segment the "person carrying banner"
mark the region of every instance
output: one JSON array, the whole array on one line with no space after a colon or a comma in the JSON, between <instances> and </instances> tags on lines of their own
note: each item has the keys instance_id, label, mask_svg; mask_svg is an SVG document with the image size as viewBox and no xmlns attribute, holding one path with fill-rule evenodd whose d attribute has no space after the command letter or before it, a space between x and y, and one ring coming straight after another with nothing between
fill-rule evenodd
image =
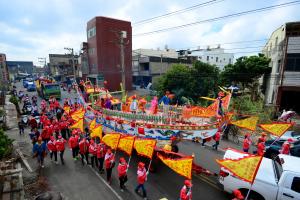
<instances>
[{"instance_id":1,"label":"person carrying banner","mask_svg":"<svg viewBox=\"0 0 300 200\"><path fill-rule=\"evenodd\" d=\"M265 142L260 142L257 147L257 155L262 156L264 155L265 149Z\"/></svg>"},{"instance_id":2,"label":"person carrying banner","mask_svg":"<svg viewBox=\"0 0 300 200\"><path fill-rule=\"evenodd\" d=\"M123 158L125 157L121 157L119 160L119 164L117 170L118 168L118 173L120 184L120 188L122 192L124 191L125 187L125 185L124 185L127 181L128 180L127 176L128 164L127 164L125 159Z\"/></svg>"},{"instance_id":3,"label":"person carrying banner","mask_svg":"<svg viewBox=\"0 0 300 200\"><path fill-rule=\"evenodd\" d=\"M264 132L262 132L260 137L258 138L257 145L261 142L265 142L266 140L266 135L268 135Z\"/></svg>"},{"instance_id":4,"label":"person carrying banner","mask_svg":"<svg viewBox=\"0 0 300 200\"><path fill-rule=\"evenodd\" d=\"M79 148L81 157L82 165L84 165L84 156L86 159L87 164L91 164L89 162L88 156L89 158L89 143L87 139L86 138L82 138L82 139L79 143Z\"/></svg>"},{"instance_id":5,"label":"person carrying banner","mask_svg":"<svg viewBox=\"0 0 300 200\"><path fill-rule=\"evenodd\" d=\"M184 186L182 188L180 192L180 200L191 200L192 198L192 192L191 187L192 189L192 184L190 180L185 180L184 182Z\"/></svg>"},{"instance_id":6,"label":"person carrying banner","mask_svg":"<svg viewBox=\"0 0 300 200\"><path fill-rule=\"evenodd\" d=\"M56 164L58 164L57 159L57 154L56 141L53 135L52 137L51 135L50 140L47 144L47 147L50 152L50 156L51 162L53 157L54 155L54 160Z\"/></svg>"},{"instance_id":7,"label":"person carrying banner","mask_svg":"<svg viewBox=\"0 0 300 200\"><path fill-rule=\"evenodd\" d=\"M146 183L148 173L145 167L145 164L143 162L139 162L138 165L137 176L137 180L138 184L136 188L135 187L135 192L138 193L141 188L143 193L143 197L145 200L147 199L147 195L144 185L145 181Z\"/></svg>"},{"instance_id":8,"label":"person carrying banner","mask_svg":"<svg viewBox=\"0 0 300 200\"><path fill-rule=\"evenodd\" d=\"M114 159L114 155L111 150L112 149L108 148L106 153L105 156L105 165L107 176L107 181L110 185L111 183L111 182L112 168L113 168L115 164Z\"/></svg>"}]
</instances>

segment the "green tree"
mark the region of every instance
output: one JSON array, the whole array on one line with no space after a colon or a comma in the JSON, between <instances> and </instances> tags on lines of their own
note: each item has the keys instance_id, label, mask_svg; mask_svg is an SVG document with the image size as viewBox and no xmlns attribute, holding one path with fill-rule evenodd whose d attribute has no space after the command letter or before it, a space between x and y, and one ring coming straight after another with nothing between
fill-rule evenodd
<instances>
[{"instance_id":1,"label":"green tree","mask_svg":"<svg viewBox=\"0 0 300 200\"><path fill-rule=\"evenodd\" d=\"M158 91L160 96L167 90L168 90L175 94L177 99L182 103L187 101L192 102L201 102L200 96L211 96L215 97L216 90L217 90L219 74L219 69L215 66L204 63L198 61L191 67L180 64L173 65L171 69L167 71L167 73L160 77L156 83L154 83L154 88Z\"/></svg>"},{"instance_id":2,"label":"green tree","mask_svg":"<svg viewBox=\"0 0 300 200\"><path fill-rule=\"evenodd\" d=\"M12 95L9 100L11 103L15 105L16 109L18 115L22 114L21 113L19 105L19 101L17 96L13 95Z\"/></svg>"},{"instance_id":3,"label":"green tree","mask_svg":"<svg viewBox=\"0 0 300 200\"><path fill-rule=\"evenodd\" d=\"M13 140L10 139L6 136L8 135L5 135L3 130L1 128L0 131L0 160L5 157L9 155L12 151L12 144Z\"/></svg>"},{"instance_id":4,"label":"green tree","mask_svg":"<svg viewBox=\"0 0 300 200\"><path fill-rule=\"evenodd\" d=\"M265 57L262 53L257 56L253 56L247 57L246 56L238 58L234 64L230 64L226 66L225 66L224 70L221 74L221 80L226 84L230 84L233 82L240 83L243 87L243 89L247 88L250 90L251 96L251 100L256 101L258 98L258 85L259 87L258 79L263 75L270 72L271 68L269 67L270 59Z\"/></svg>"}]
</instances>

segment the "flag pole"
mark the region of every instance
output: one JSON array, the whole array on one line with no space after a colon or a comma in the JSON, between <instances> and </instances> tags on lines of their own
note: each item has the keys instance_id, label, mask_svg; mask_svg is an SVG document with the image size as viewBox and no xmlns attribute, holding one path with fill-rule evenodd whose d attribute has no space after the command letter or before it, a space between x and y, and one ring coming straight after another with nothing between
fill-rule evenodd
<instances>
[{"instance_id":1,"label":"flag pole","mask_svg":"<svg viewBox=\"0 0 300 200\"><path fill-rule=\"evenodd\" d=\"M148 167L147 172L149 172L152 161L152 159L151 159Z\"/></svg>"},{"instance_id":2,"label":"flag pole","mask_svg":"<svg viewBox=\"0 0 300 200\"><path fill-rule=\"evenodd\" d=\"M245 200L249 199L248 198L253 185L252 183L249 189L245 198Z\"/></svg>"}]
</instances>

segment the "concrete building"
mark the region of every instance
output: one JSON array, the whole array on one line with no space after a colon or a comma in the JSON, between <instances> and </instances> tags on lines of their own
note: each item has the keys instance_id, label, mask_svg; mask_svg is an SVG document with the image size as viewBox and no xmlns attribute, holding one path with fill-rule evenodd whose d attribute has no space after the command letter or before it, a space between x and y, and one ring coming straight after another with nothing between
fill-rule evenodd
<instances>
[{"instance_id":1,"label":"concrete building","mask_svg":"<svg viewBox=\"0 0 300 200\"><path fill-rule=\"evenodd\" d=\"M198 56L198 60L202 62L207 63L212 65L216 65L220 70L223 70L225 66L229 64L233 64L234 58L234 54L232 53L226 53L223 48L219 47L215 48L208 49L210 48L205 49L193 50L191 54L193 56Z\"/></svg>"},{"instance_id":2,"label":"concrete building","mask_svg":"<svg viewBox=\"0 0 300 200\"><path fill-rule=\"evenodd\" d=\"M2 53L0 53L0 80L1 84L2 84L6 83L9 79L8 68L7 69L6 59L6 55Z\"/></svg>"},{"instance_id":3,"label":"concrete building","mask_svg":"<svg viewBox=\"0 0 300 200\"><path fill-rule=\"evenodd\" d=\"M73 60L72 55L70 54L49 54L49 65L51 73L51 75L55 77L58 80L64 81L65 80L64 78L68 76L73 77L74 77ZM78 62L78 55L74 55L74 62L76 77L79 77Z\"/></svg>"},{"instance_id":4,"label":"concrete building","mask_svg":"<svg viewBox=\"0 0 300 200\"><path fill-rule=\"evenodd\" d=\"M87 34L89 70L89 74L88 78L93 82L100 85L103 84L104 80L108 81L108 89L112 91L120 90L120 84L122 81L122 75L125 75L126 89L131 91L132 83L132 68L131 64L132 54L132 31L131 22L125 21L104 17L96 17L87 22ZM124 47L124 72L121 68L121 43Z\"/></svg>"},{"instance_id":5,"label":"concrete building","mask_svg":"<svg viewBox=\"0 0 300 200\"><path fill-rule=\"evenodd\" d=\"M177 63L185 64L191 66L192 62L191 57L186 57L189 59L179 59L178 54L175 50L170 49L166 50L138 49L133 51L132 56L133 54L132 60L133 84L136 86L144 86L146 87L149 83L153 83L159 76L165 73L171 68L173 64L179 64Z\"/></svg>"},{"instance_id":6,"label":"concrete building","mask_svg":"<svg viewBox=\"0 0 300 200\"><path fill-rule=\"evenodd\" d=\"M7 69L8 67L9 77L11 79L15 79L17 77L18 73L23 73L32 75L33 73L33 62L31 61L6 61Z\"/></svg>"},{"instance_id":7,"label":"concrete building","mask_svg":"<svg viewBox=\"0 0 300 200\"><path fill-rule=\"evenodd\" d=\"M271 59L270 66L272 70L270 75L265 77L265 83L266 87L265 94L265 104L272 106L276 106L276 108L280 110L285 109L292 109L300 113L300 106L299 102L300 96L300 22L291 22L283 25L274 31L262 51L264 55Z\"/></svg>"},{"instance_id":8,"label":"concrete building","mask_svg":"<svg viewBox=\"0 0 300 200\"><path fill-rule=\"evenodd\" d=\"M87 49L88 51L88 46L87 42L82 42L81 47L80 46L81 51L79 55L78 62L81 75L82 73L82 78L85 80L89 74L89 67L88 58L88 54Z\"/></svg>"}]
</instances>

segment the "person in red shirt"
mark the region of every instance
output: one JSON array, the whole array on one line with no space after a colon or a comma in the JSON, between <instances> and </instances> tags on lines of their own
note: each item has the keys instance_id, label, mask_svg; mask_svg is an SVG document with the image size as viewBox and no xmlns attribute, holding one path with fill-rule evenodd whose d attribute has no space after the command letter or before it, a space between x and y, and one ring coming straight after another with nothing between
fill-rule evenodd
<instances>
[{"instance_id":1,"label":"person in red shirt","mask_svg":"<svg viewBox=\"0 0 300 200\"><path fill-rule=\"evenodd\" d=\"M47 147L50 152L50 153L51 162L54 154L54 160L56 164L58 164L57 159L57 154L56 141L54 137L52 136L51 135L50 140L47 144Z\"/></svg>"},{"instance_id":2,"label":"person in red shirt","mask_svg":"<svg viewBox=\"0 0 300 200\"><path fill-rule=\"evenodd\" d=\"M91 159L91 164L93 168L95 163L98 168L97 155L97 145L94 140L91 140L90 143L89 148L89 152Z\"/></svg>"},{"instance_id":3,"label":"person in red shirt","mask_svg":"<svg viewBox=\"0 0 300 200\"><path fill-rule=\"evenodd\" d=\"M250 135L248 134L246 134L243 142L243 151L247 153L249 152L250 146L252 142L251 143Z\"/></svg>"},{"instance_id":4,"label":"person in red shirt","mask_svg":"<svg viewBox=\"0 0 300 200\"><path fill-rule=\"evenodd\" d=\"M265 142L266 140L266 135L268 135L264 132L262 132L260 137L258 138L257 145L261 142Z\"/></svg>"},{"instance_id":5,"label":"person in red shirt","mask_svg":"<svg viewBox=\"0 0 300 200\"><path fill-rule=\"evenodd\" d=\"M99 172L102 173L104 172L103 167L105 154L106 154L105 146L101 141L97 146L97 157L99 164Z\"/></svg>"},{"instance_id":6,"label":"person in red shirt","mask_svg":"<svg viewBox=\"0 0 300 200\"><path fill-rule=\"evenodd\" d=\"M64 160L63 155L64 157L65 146L66 140L63 138L62 137L60 134L58 137L58 140L56 142L56 146L57 150L60 154L61 163L64 165Z\"/></svg>"},{"instance_id":7,"label":"person in red shirt","mask_svg":"<svg viewBox=\"0 0 300 200\"><path fill-rule=\"evenodd\" d=\"M145 181L146 183L148 173L145 167L145 164L143 162L139 162L138 165L137 176L137 180L138 184L136 188L135 187L135 192L138 193L140 188L141 189L142 189L144 199L147 199L147 195L144 185Z\"/></svg>"},{"instance_id":8,"label":"person in red shirt","mask_svg":"<svg viewBox=\"0 0 300 200\"><path fill-rule=\"evenodd\" d=\"M114 167L114 155L111 150L112 149L108 148L106 153L105 156L105 165L107 176L107 183L108 181L110 185L111 183L112 168Z\"/></svg>"},{"instance_id":9,"label":"person in red shirt","mask_svg":"<svg viewBox=\"0 0 300 200\"><path fill-rule=\"evenodd\" d=\"M184 182L184 186L182 188L180 192L180 200L191 200L192 198L192 192L191 187L192 189L192 184L190 180L185 180Z\"/></svg>"},{"instance_id":10,"label":"person in red shirt","mask_svg":"<svg viewBox=\"0 0 300 200\"><path fill-rule=\"evenodd\" d=\"M221 130L218 130L216 134L214 135L213 139L215 140L215 144L211 146L214 148L217 150L218 150L218 147L221 136Z\"/></svg>"},{"instance_id":11,"label":"person in red shirt","mask_svg":"<svg viewBox=\"0 0 300 200\"><path fill-rule=\"evenodd\" d=\"M118 173L120 184L120 188L123 193L125 187L124 185L127 181L128 180L127 177L128 164L127 164L125 159L123 158L125 157L121 157L119 160L119 164L117 170L118 168Z\"/></svg>"},{"instance_id":12,"label":"person in red shirt","mask_svg":"<svg viewBox=\"0 0 300 200\"><path fill-rule=\"evenodd\" d=\"M82 165L84 165L84 156L86 159L87 164L89 164L89 158L88 160L89 154L88 156L89 150L89 144L88 140L85 139L87 138L83 138L79 143L79 148L81 157Z\"/></svg>"},{"instance_id":13,"label":"person in red shirt","mask_svg":"<svg viewBox=\"0 0 300 200\"><path fill-rule=\"evenodd\" d=\"M257 155L262 156L264 155L265 149L265 142L260 142L257 147Z\"/></svg>"},{"instance_id":14,"label":"person in red shirt","mask_svg":"<svg viewBox=\"0 0 300 200\"><path fill-rule=\"evenodd\" d=\"M289 138L288 140L284 142L280 151L281 154L284 154L289 155L290 153L290 148L291 144L293 141L293 139Z\"/></svg>"},{"instance_id":15,"label":"person in red shirt","mask_svg":"<svg viewBox=\"0 0 300 200\"><path fill-rule=\"evenodd\" d=\"M79 147L78 139L79 139L77 135L76 136L77 132L76 129L72 131L72 136L70 137L68 142L69 146L72 150L72 155L74 160L77 160L78 153Z\"/></svg>"},{"instance_id":16,"label":"person in red shirt","mask_svg":"<svg viewBox=\"0 0 300 200\"><path fill-rule=\"evenodd\" d=\"M244 200L244 196L242 194L240 190L236 189L237 190L234 190L232 194L233 194L234 198L231 200Z\"/></svg>"}]
</instances>

